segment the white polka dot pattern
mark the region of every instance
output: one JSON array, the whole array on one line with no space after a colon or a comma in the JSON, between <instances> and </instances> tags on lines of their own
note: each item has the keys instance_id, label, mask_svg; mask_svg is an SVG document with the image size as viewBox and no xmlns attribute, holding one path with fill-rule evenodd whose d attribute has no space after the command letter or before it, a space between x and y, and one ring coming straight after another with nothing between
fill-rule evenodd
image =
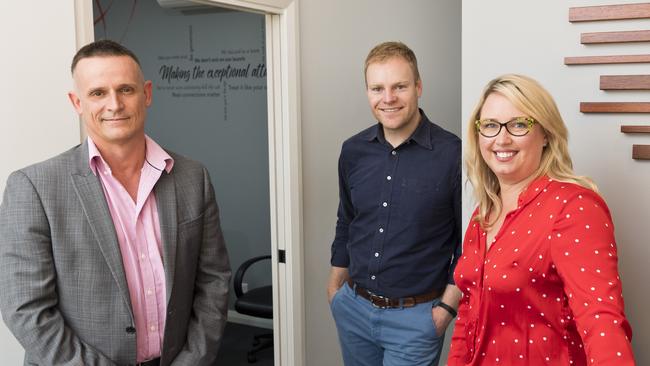
<instances>
[{"instance_id":1,"label":"white polka dot pattern","mask_svg":"<svg viewBox=\"0 0 650 366\"><path fill-rule=\"evenodd\" d=\"M625 317L621 286L617 265L617 254L611 218L606 204L596 193L571 183L561 183L543 177L536 180L520 195L518 208L509 213L486 253L486 232L472 220L465 234L463 257L458 261L454 277L457 285L463 292L448 358L448 365L490 365L495 363L513 365L589 365L635 365L630 342L631 328Z\"/></svg>"}]
</instances>

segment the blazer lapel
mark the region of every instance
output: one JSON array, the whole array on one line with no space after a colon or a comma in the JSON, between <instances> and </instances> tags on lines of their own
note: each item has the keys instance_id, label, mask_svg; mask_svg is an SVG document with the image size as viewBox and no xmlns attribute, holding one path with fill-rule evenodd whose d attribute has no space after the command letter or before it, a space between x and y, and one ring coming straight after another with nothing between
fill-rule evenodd
<instances>
[{"instance_id":1,"label":"blazer lapel","mask_svg":"<svg viewBox=\"0 0 650 366\"><path fill-rule=\"evenodd\" d=\"M165 269L167 303L169 303L170 296L172 292L173 281L175 273L177 242L177 203L174 176L163 171L154 189L157 205L161 232L163 264Z\"/></svg>"},{"instance_id":2,"label":"blazer lapel","mask_svg":"<svg viewBox=\"0 0 650 366\"><path fill-rule=\"evenodd\" d=\"M80 154L78 163L81 168L79 172L71 174L72 183L76 194L81 204L84 215L92 230L101 252L105 259L117 284L124 301L131 307L130 297L118 241L113 222L108 206L104 197L104 193L99 178L93 174L88 165L88 150L85 143L80 149Z\"/></svg>"}]
</instances>

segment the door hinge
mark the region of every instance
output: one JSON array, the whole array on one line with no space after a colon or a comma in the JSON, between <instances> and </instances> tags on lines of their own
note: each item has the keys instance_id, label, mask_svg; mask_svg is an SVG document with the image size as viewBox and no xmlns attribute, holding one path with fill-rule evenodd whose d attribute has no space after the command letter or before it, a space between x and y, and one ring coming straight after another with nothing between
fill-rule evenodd
<instances>
[{"instance_id":1,"label":"door hinge","mask_svg":"<svg viewBox=\"0 0 650 366\"><path fill-rule=\"evenodd\" d=\"M286 263L286 255L285 250L278 250L278 259L279 263Z\"/></svg>"}]
</instances>

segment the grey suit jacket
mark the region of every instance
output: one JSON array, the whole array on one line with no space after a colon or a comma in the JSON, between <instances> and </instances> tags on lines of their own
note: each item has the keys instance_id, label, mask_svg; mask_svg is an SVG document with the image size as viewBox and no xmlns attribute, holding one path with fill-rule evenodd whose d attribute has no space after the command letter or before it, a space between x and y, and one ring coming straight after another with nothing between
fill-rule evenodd
<instances>
[{"instance_id":1,"label":"grey suit jacket","mask_svg":"<svg viewBox=\"0 0 650 366\"><path fill-rule=\"evenodd\" d=\"M136 341L131 304L116 233L99 179L91 172L88 162L88 146L84 143L54 158L12 173L8 179L0 212L0 309L5 322L26 351L25 365L126 365L136 363ZM154 188L161 227L162 253L167 291L167 315L160 365L212 365L216 357L226 319L230 269L213 189L206 169L196 162L170 153L176 162L170 174L164 172Z\"/></svg>"}]
</instances>

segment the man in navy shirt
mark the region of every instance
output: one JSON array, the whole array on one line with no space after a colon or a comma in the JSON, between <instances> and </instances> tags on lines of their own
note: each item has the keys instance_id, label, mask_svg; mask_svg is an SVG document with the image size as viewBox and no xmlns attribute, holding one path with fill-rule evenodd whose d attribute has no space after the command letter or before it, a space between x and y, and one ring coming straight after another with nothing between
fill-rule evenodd
<instances>
[{"instance_id":1,"label":"man in navy shirt","mask_svg":"<svg viewBox=\"0 0 650 366\"><path fill-rule=\"evenodd\" d=\"M398 42L385 42L372 49L365 62L367 95L372 112L378 123L345 141L339 159L339 180L340 200L335 238L332 247L328 297L338 331L345 365L437 365L446 327L456 314L460 293L453 282L453 270L461 250L461 143L459 138L429 121L417 103L423 89L415 55L406 45Z\"/></svg>"}]
</instances>

